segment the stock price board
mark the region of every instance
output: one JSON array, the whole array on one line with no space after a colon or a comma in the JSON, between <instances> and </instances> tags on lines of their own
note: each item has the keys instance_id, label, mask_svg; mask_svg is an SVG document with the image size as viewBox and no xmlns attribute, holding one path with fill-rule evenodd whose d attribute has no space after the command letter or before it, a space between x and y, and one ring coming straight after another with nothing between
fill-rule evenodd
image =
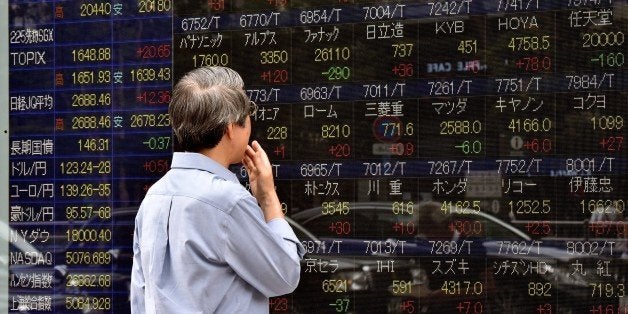
<instances>
[{"instance_id":1,"label":"stock price board","mask_svg":"<svg viewBox=\"0 0 628 314\"><path fill-rule=\"evenodd\" d=\"M252 118L253 134L269 154L282 207L306 249L300 284L295 293L270 299L269 310L274 313L627 313L628 228L627 224L628 176L624 139L628 115L628 94L625 63L628 4L625 0L451 0L383 1L349 0L161 0L9 1L9 228L9 311L14 312L76 312L119 313L130 312L128 296L131 270L133 219L147 188L168 170L173 147L168 109L173 84L188 70L205 66L230 66L245 79L247 96L260 107ZM246 186L247 174L241 165L231 167Z\"/></svg>"}]
</instances>

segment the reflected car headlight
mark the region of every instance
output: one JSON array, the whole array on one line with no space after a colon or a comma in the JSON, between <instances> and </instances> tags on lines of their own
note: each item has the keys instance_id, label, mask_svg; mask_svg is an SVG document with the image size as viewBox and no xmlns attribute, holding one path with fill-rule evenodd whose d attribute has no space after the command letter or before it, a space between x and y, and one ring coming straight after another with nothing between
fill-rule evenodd
<instances>
[{"instance_id":1,"label":"reflected car headlight","mask_svg":"<svg viewBox=\"0 0 628 314\"><path fill-rule=\"evenodd\" d=\"M551 280L555 280L558 285L566 285L582 287L587 287L590 281L590 280L583 276L579 272L575 272L571 270L567 266L563 265L553 265L549 263L544 263L544 268L545 272L541 274L543 274L546 279Z\"/></svg>"},{"instance_id":2,"label":"reflected car headlight","mask_svg":"<svg viewBox=\"0 0 628 314\"><path fill-rule=\"evenodd\" d=\"M417 285L428 284L429 282L428 277L426 271L422 268L413 268L409 270L411 275L413 285Z\"/></svg>"},{"instance_id":3,"label":"reflected car headlight","mask_svg":"<svg viewBox=\"0 0 628 314\"><path fill-rule=\"evenodd\" d=\"M370 277L368 269L365 270L355 271L342 271L332 274L330 281L332 285L338 285L336 290L340 291L345 290L341 287L346 284L346 291L362 291L370 289Z\"/></svg>"}]
</instances>

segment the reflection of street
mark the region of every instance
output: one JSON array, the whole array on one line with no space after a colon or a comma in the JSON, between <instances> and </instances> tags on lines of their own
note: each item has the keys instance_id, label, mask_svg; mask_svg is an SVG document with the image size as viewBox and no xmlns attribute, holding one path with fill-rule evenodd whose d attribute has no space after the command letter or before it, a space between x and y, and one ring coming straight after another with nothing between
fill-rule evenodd
<instances>
[{"instance_id":1,"label":"reflection of street","mask_svg":"<svg viewBox=\"0 0 628 314\"><path fill-rule=\"evenodd\" d=\"M394 215L391 203L347 203L347 213L366 228L355 229L353 234L340 236L327 230L330 209L315 208L294 214L289 221L307 252L301 264L302 275L299 287L293 294L271 299L270 312L317 313L445 313L450 312L461 313L538 313L542 310L563 313L588 312L592 306L619 309L627 304L624 291L627 262L626 256L614 251L611 256L585 254L580 247L568 246L565 240L532 238L518 229L495 217L474 209L458 210L446 217L456 228L450 238L437 238L442 229L434 228L437 224L432 220L425 229L426 219L415 221L417 210L404 209L405 215L398 215L401 211L397 207ZM107 249L111 252L113 260L112 285L119 291L126 291L111 301L117 313L128 313L128 289L131 255L131 234L136 208L112 211L117 234L130 234ZM76 267L59 268L53 275L56 285L63 288L66 292L59 291L59 307L64 308L64 295L79 296L86 292L85 287L73 286L70 274L77 274ZM479 254L478 250L483 251L481 261L488 274L475 278L470 271L459 273L460 269L471 267L470 260ZM401 221L405 223L416 222L415 229L420 236L389 232L391 226ZM37 267L12 267L14 274L34 271ZM99 274L98 267L86 267L82 273ZM423 237L426 229L432 229L432 240ZM435 291L450 299L438 299ZM595 240L603 246L603 240L590 238L591 244ZM94 227L94 223L85 223L86 228ZM318 236L313 230L323 233Z\"/></svg>"},{"instance_id":2,"label":"reflection of street","mask_svg":"<svg viewBox=\"0 0 628 314\"><path fill-rule=\"evenodd\" d=\"M405 227L414 220L417 209L392 207L391 203L382 202L346 203L346 209L332 211L330 207L318 207L296 213L288 220L307 252L301 264L302 271L300 285L293 294L271 299L270 312L319 313L414 313L429 312L436 300L433 296L434 291L448 292L459 300L454 303L444 301L471 313L536 313L550 310L557 313L576 313L587 312L594 306L617 309L626 306L625 292L627 261L625 251L619 252L619 242L610 254L610 241L620 242L618 238L604 240L600 235L611 235L600 230L611 230L608 223L598 221L597 229L591 229L598 237L586 239L533 238L500 219L472 208L451 213L448 217L459 239L428 239L411 234L396 232L391 228L402 221ZM113 210L112 216L117 234L129 234L103 250L112 252L112 286L120 292L112 302L116 313L129 313L128 288L132 252L131 237L136 208ZM64 307L64 295L79 296L88 291L83 287L73 286L72 274L78 274L76 267L57 268L52 278L64 292L59 291L59 309ZM469 261L479 249L484 250L483 265L493 278L494 283L484 279L475 280L470 272L463 274L457 271L470 266ZM347 235L338 235L328 229L330 223L340 217L342 212L365 228L357 228ZM37 267L18 267L11 265L12 274L35 272ZM83 268L90 273L99 273L98 266ZM92 228L100 223L96 221L85 223L84 228ZM434 286L436 273L440 271L440 284ZM432 308L432 312L447 313L448 309ZM423 232L422 227L416 223L414 230ZM591 243L590 250L584 247L585 243ZM66 250L72 250L73 245L69 244ZM25 247L23 251L36 251Z\"/></svg>"},{"instance_id":3,"label":"reflection of street","mask_svg":"<svg viewBox=\"0 0 628 314\"><path fill-rule=\"evenodd\" d=\"M609 244L600 239L592 239L588 242L565 239L532 237L500 219L473 208L454 212L448 215L444 230L453 227L454 234L442 239L418 237L406 233L400 234L389 230L403 220L404 225L413 222L420 210L416 209L408 215L394 215L391 203L375 202L371 203L348 203L346 213L356 225L351 234L337 234L327 228L342 216L332 215L322 207L309 209L293 214L291 223L308 251L302 266L303 275L301 285L290 298L296 307L305 311L331 312L335 300L346 300L339 308L358 313L374 309L390 313L448 312L457 313L461 311L492 313L534 313L551 311L561 313L587 312L594 306L619 308L625 284L622 273L625 266L616 251L611 252ZM471 271L461 273L460 269L469 268L471 259L479 257L486 273L476 281ZM334 296L340 299L323 300L318 294L323 283L327 283L324 296ZM584 242L600 249L587 252ZM422 227L417 223L415 230L424 234ZM438 299L438 294L444 294L449 300ZM311 231L310 238L303 234L306 230ZM429 225L437 226L433 220Z\"/></svg>"}]
</instances>

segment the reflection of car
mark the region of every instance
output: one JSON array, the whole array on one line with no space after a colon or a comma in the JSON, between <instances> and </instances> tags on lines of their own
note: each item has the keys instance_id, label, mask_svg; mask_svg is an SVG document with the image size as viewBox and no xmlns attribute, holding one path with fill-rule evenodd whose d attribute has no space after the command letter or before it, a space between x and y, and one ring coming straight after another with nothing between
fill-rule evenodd
<instances>
[{"instance_id":1,"label":"reflection of car","mask_svg":"<svg viewBox=\"0 0 628 314\"><path fill-rule=\"evenodd\" d=\"M332 312L354 306L353 302L365 305L371 304L368 300L382 297L372 294L351 298L350 305L348 300L340 295L343 290L349 293L372 287L372 280L364 270L375 269L378 261L368 258L362 260L351 257L343 257L338 250L338 242L333 240L329 241L319 239L307 230L287 217L289 223L308 252L302 263L302 274L299 287L290 297L285 296L271 299L270 308L278 311L289 309L294 312L319 313L328 311ZM110 220L103 221L94 219L84 224L83 229L91 229L112 228L113 239L109 242L98 242L97 244L82 242L71 243L66 247L65 252L85 250L107 252L111 255L111 263L104 268L98 265L80 267L82 274L111 274L111 288L74 288L76 293L81 292L94 296L103 295L111 296L111 313L130 313L129 292L132 262L132 244L135 216L138 208L120 208L113 210ZM61 284L73 286L71 274L78 272L76 266L65 268L67 280ZM387 304L382 300L381 304L371 308L384 310ZM387 294L388 285L379 289ZM358 312L367 312L366 307Z\"/></svg>"},{"instance_id":2,"label":"reflection of car","mask_svg":"<svg viewBox=\"0 0 628 314\"><path fill-rule=\"evenodd\" d=\"M345 252L339 251L338 240L321 240L290 218L286 218L289 223L308 252L302 262L302 273L300 283L296 291L289 296L284 296L271 299L270 306L271 310L280 311L291 310L296 313L302 312L311 313L335 312L339 310L357 307L357 312L384 312L387 305L385 295L389 295L388 285L373 289L374 280L369 269L377 269L377 261L367 256L363 259L341 256ZM110 252L112 258L111 263L106 269L98 266L83 267L84 273L111 273L112 288L98 290L92 289L85 290L93 295L104 293L112 296L111 304L113 313L130 313L129 295L132 261L132 242L135 216L138 208L114 209L110 221L100 221L96 219L85 224L83 228L94 229L111 227L114 237L111 243L103 243L96 246L84 243L71 243L65 251L73 251L85 249ZM356 291L372 291L370 293L347 298L343 295L342 290L351 295ZM395 275L402 276L401 267ZM379 300L377 304L373 305L372 300ZM68 273L76 272L70 267Z\"/></svg>"},{"instance_id":3,"label":"reflection of car","mask_svg":"<svg viewBox=\"0 0 628 314\"><path fill-rule=\"evenodd\" d=\"M350 203L345 207L350 208L350 214L343 216L353 221L350 234L354 237L365 238L371 238L375 237L382 238L392 237L399 238L413 238L417 230L414 224L414 208L389 202L367 202L363 203ZM451 211L453 221L458 223L457 229L475 227L464 223L472 218L483 226L483 236L491 239L508 238L513 238L530 241L530 237L519 229L495 217L480 211L465 208ZM336 231L333 225L342 220L343 215L339 215L337 210L330 214L323 214L330 211L323 207L315 207L294 214L290 217L318 236L336 236L341 235L341 231Z\"/></svg>"},{"instance_id":4,"label":"reflection of car","mask_svg":"<svg viewBox=\"0 0 628 314\"><path fill-rule=\"evenodd\" d=\"M534 239L506 222L478 210L462 209L451 212L451 227L456 229L458 233L480 242L484 250L486 265L494 278L497 289L491 290L485 309L491 312L532 312L541 305L556 303L560 311L564 312L589 310L595 304L613 304L619 295L616 290L611 297L592 297L592 284L607 283L616 286L615 279L600 271L600 265L609 265L608 274L617 274L620 266L602 250L597 250L599 254L573 247L580 245L600 248L605 244L597 242L581 243L577 241ZM313 208L296 213L290 217L321 238L322 243L340 242L343 250L338 254L344 257L355 256L365 265L370 259L376 266L384 260L395 261L395 271L407 269L405 275L387 276L375 267L362 267L362 277L371 279L370 288L390 286L397 280L420 282L424 277L416 275L433 269L419 269L420 262L430 262L435 244L415 237L417 227L414 223L412 209L401 209L390 203L349 203L342 214L322 207ZM407 311L408 301L378 291L380 298L366 304L376 304L390 297L391 311ZM404 243L404 251L389 249L396 243ZM376 252L368 247L374 243L383 248ZM369 294L364 291L353 291L354 295ZM621 283L615 290L622 289ZM578 267L582 272L573 271Z\"/></svg>"},{"instance_id":5,"label":"reflection of car","mask_svg":"<svg viewBox=\"0 0 628 314\"><path fill-rule=\"evenodd\" d=\"M327 238L319 239L302 226L291 219L286 218L290 224L306 250L306 254L301 264L301 278L298 288L290 295L271 299L270 306L271 312L281 312L285 310L291 310L295 313L335 313L339 312L376 313L382 313L387 311L388 301L391 295L390 284L394 281L404 282L420 280L422 274L413 259L408 259L401 264L401 260L392 261L387 254L359 256L344 251L343 240ZM383 269L387 272L377 272Z\"/></svg>"},{"instance_id":6,"label":"reflection of car","mask_svg":"<svg viewBox=\"0 0 628 314\"><path fill-rule=\"evenodd\" d=\"M351 207L351 217L359 217L355 222L371 219L363 225L355 225L357 234L339 235L325 227L324 219L328 219L330 215L317 215L315 210L294 214L294 218L302 220L303 225L287 218L307 252L303 260L300 284L293 294L271 299L270 308L272 312L317 313L355 312L360 313L407 312L413 308L418 312L418 302L406 293L411 286L425 283L427 275L420 263L430 262L432 245L418 239L408 232L400 233L393 229L395 223L410 222L410 215L393 215L389 203L359 203ZM565 243L540 243L538 253L522 254L521 248L534 242L526 234L496 218L477 211L455 214L462 227L479 221L488 236L481 237L488 256L487 265L494 273L499 287L491 297L494 302L486 305L485 312L513 312L528 310L542 301L581 304L583 300L591 300L591 283L609 283L611 279L596 274L597 263L603 259L599 256L569 254L564 251ZM64 260L66 253L84 250L107 252L112 261L104 267L97 265L74 265L46 270L55 276L55 301L63 310L65 296L110 296L112 313L130 313L129 292L132 258L132 236L137 208L114 209L110 219L103 221L95 219L86 223L84 229L111 228L113 236L111 241L92 243L80 242L70 243L56 260ZM111 274L111 287L82 287L76 276L82 274ZM520 265L531 265L539 270L535 276L502 272L500 266L504 262ZM545 298L528 297L530 283L551 284L551 297ZM589 276L579 276L571 271L576 258ZM83 313L100 311L84 307ZM506 241L518 244L507 249Z\"/></svg>"}]
</instances>

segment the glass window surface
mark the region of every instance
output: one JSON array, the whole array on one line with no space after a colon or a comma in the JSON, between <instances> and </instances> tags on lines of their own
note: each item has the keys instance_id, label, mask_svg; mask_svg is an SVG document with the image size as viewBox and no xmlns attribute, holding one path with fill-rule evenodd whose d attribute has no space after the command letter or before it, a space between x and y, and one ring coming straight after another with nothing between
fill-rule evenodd
<instances>
[{"instance_id":1,"label":"glass window surface","mask_svg":"<svg viewBox=\"0 0 628 314\"><path fill-rule=\"evenodd\" d=\"M291 294L269 299L270 313L626 313L628 173L625 143L628 97L626 70L627 0L421 0L417 1L307 0L124 0L34 1L8 0L8 104L8 166L0 170L8 175L8 308L10 313L128 313L134 215L148 188L169 170L174 146L168 109L174 83L190 70L205 66L228 66L239 72L245 81L245 94L259 109L252 115L252 139L259 141L269 155L282 208L307 252L302 262L300 286ZM230 167L246 187L248 177L241 164Z\"/></svg>"}]
</instances>

